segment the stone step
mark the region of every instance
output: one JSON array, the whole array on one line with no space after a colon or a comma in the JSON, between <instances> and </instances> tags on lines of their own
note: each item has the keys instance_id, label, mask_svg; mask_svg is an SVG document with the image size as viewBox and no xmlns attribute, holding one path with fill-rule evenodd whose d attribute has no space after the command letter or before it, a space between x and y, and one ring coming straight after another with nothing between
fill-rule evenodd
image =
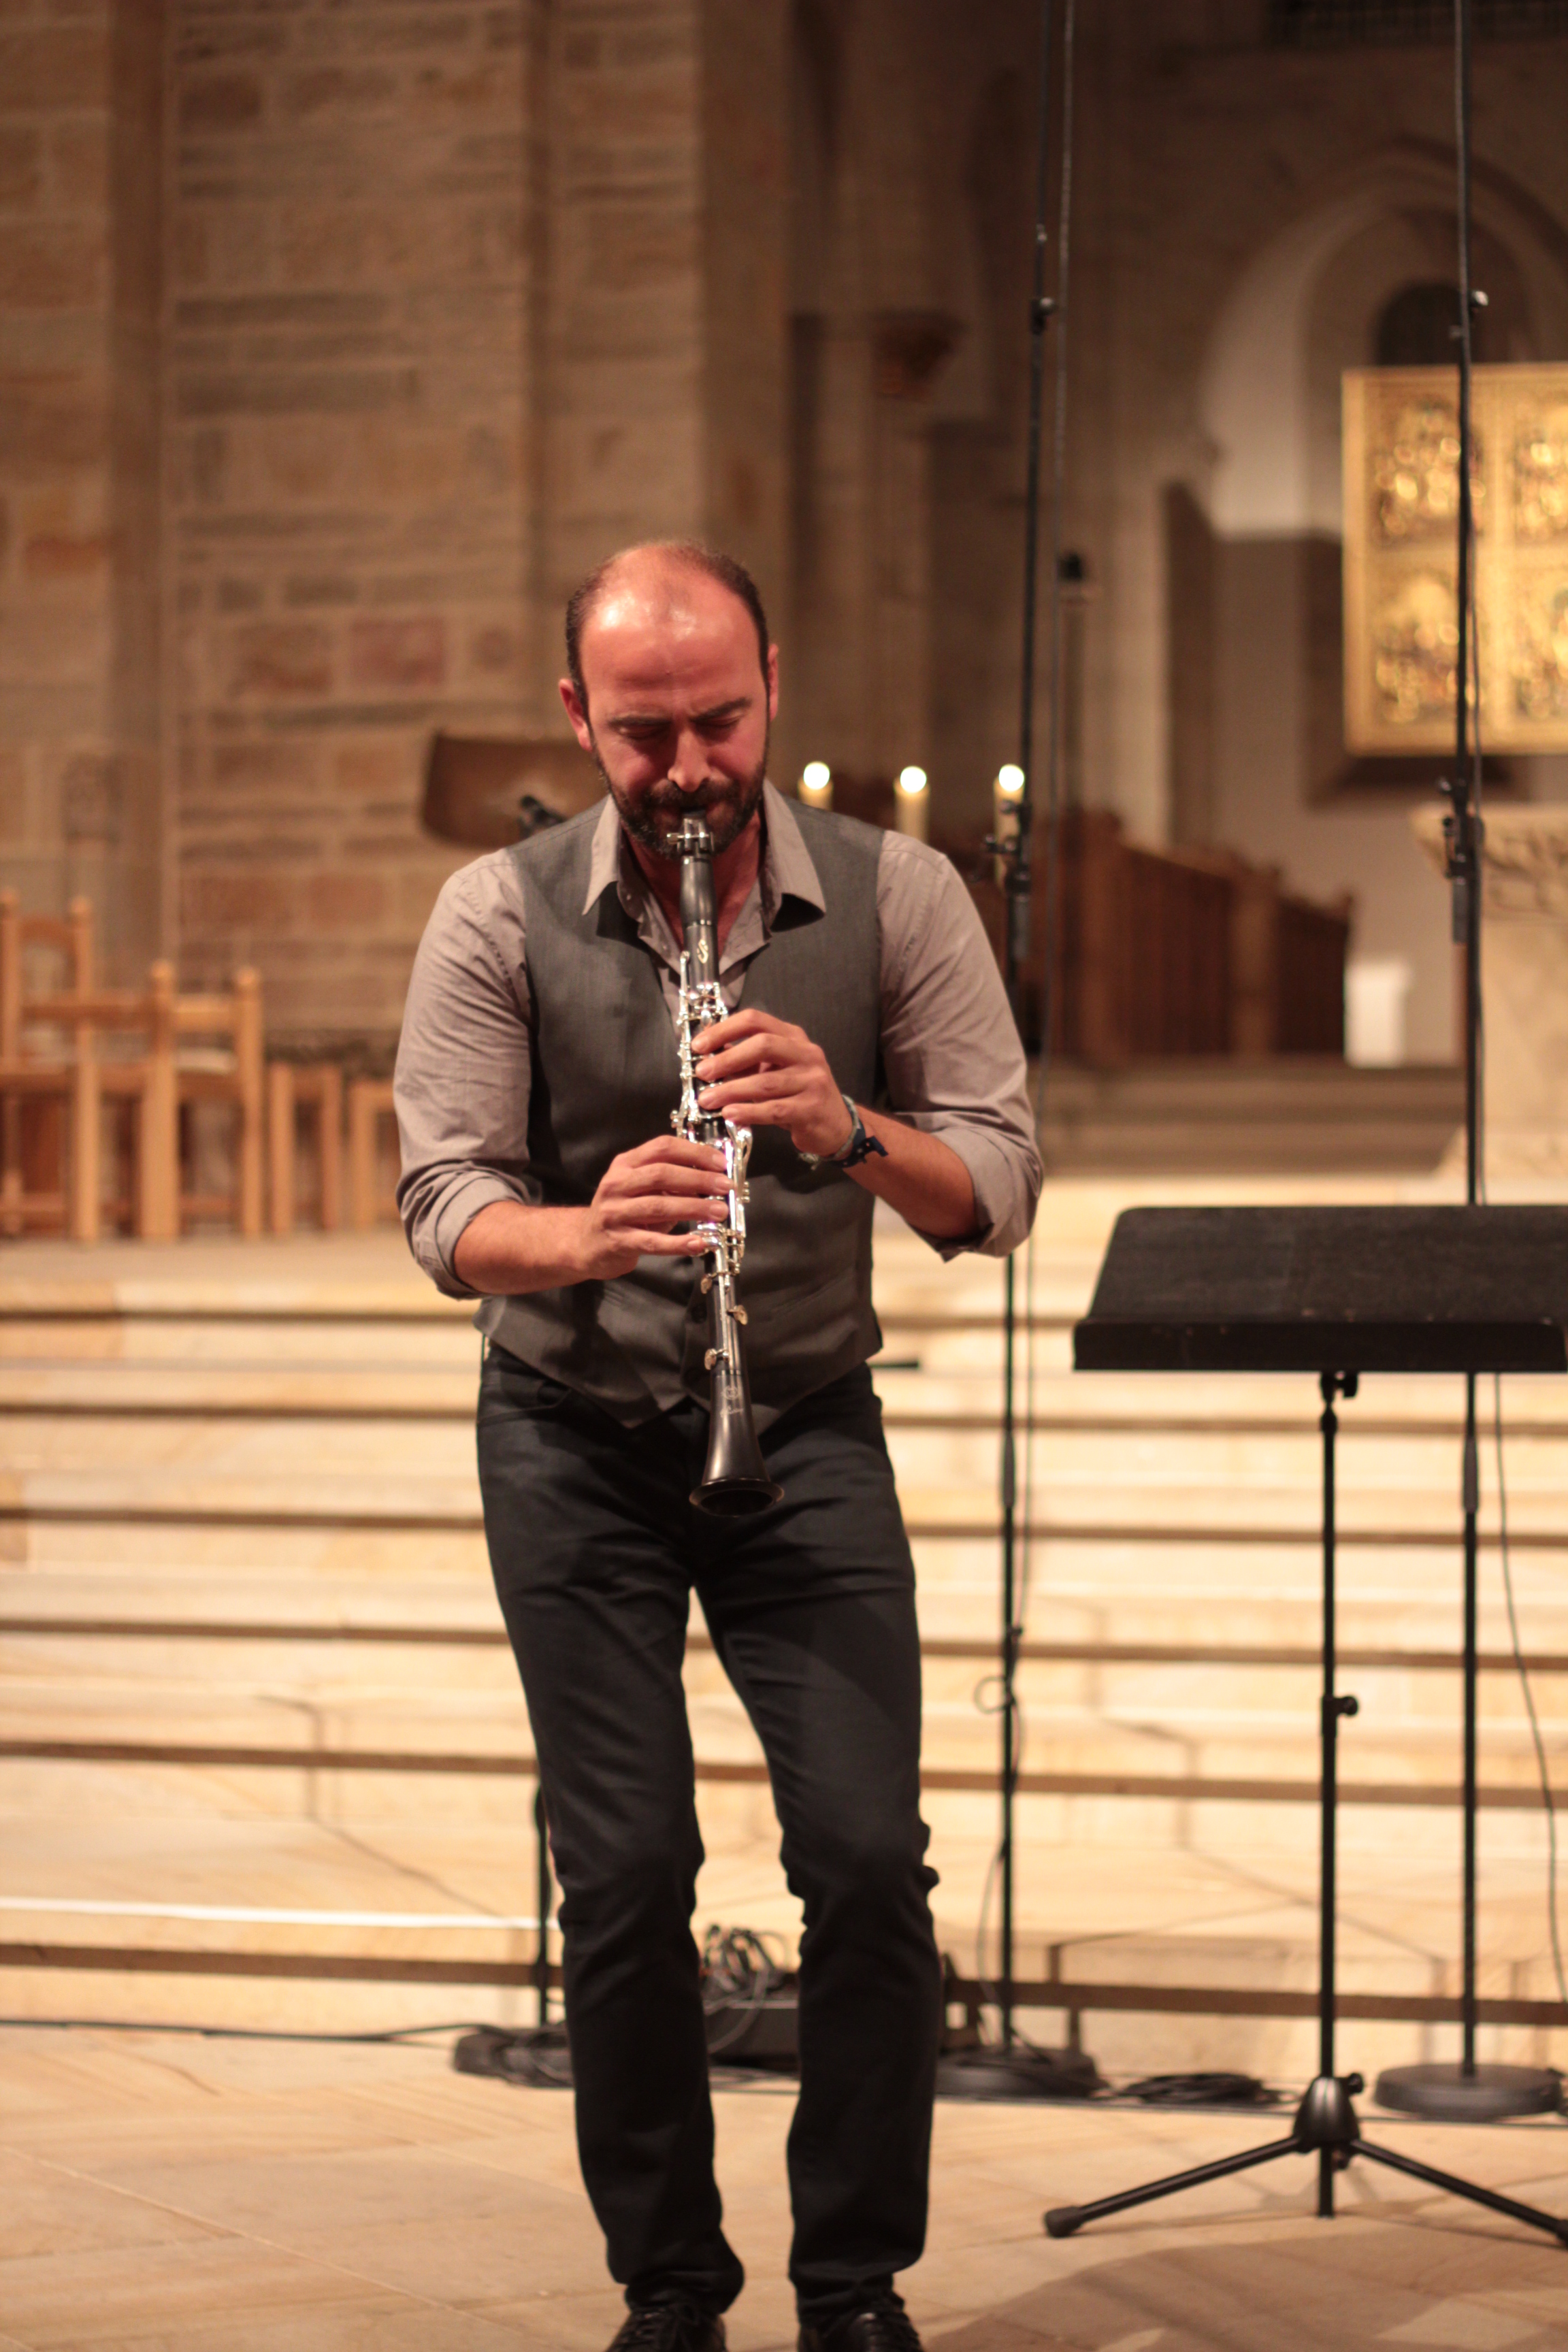
<instances>
[{"instance_id":1,"label":"stone step","mask_svg":"<svg viewBox=\"0 0 1568 2352\"><path fill-rule=\"evenodd\" d=\"M325 2028L528 2012L517 1988L162 1975L129 1962L150 1946L197 1965L225 1948L291 1964L531 1955L531 1928L395 1924L411 1913L532 1915L529 1727L490 1590L474 1485L471 1425L479 1347L463 1304L437 1299L381 1236L362 1251L106 1250L91 1283L59 1252L22 1288L0 1273L0 1662L6 1738L58 1752L5 1757L5 1893L37 1902L9 1932L61 1952L91 1945L104 1969L0 1966L8 2013L193 2017ZM1319 1403L1310 1381L1105 1380L1069 1373L1069 1322L1086 1305L1110 1220L1136 1186L1053 1191L1033 1260L1035 1451L1028 1634L1052 1652L1023 1661L1024 1787L1017 1807L1019 1970L1200 1986L1315 1982ZM1342 1642L1365 1656L1342 1679L1363 1704L1343 1741L1342 1987L1415 1996L1452 1987L1457 1930L1458 1383L1377 1381L1342 1415ZM996 1637L1000 1270L878 1231L878 1295L888 1341L878 1376L915 1539L926 1641L926 1750L939 1934L966 1969L995 1958L976 1943L997 1834L996 1720L975 1706ZM688 1667L707 1864L698 1917L797 1933L754 1738L696 1619ZM1568 1409L1551 1382L1506 1383L1515 1572L1549 1741L1561 1743L1568 1649ZM1491 1662L1483 1685L1483 1896L1497 1990L1544 1994L1540 1906L1545 1832L1516 1681ZM1310 2023L1112 2013L1087 2019L1089 2045L1121 2065L1251 2063L1310 2073ZM177 1919L63 1908L110 1901L314 1914L301 1921ZM1507 1650L1489 1518L1483 1560L1483 1645ZM1375 2027L1384 2057L1417 2055L1423 2028Z\"/></svg>"},{"instance_id":2,"label":"stone step","mask_svg":"<svg viewBox=\"0 0 1568 2352\"><path fill-rule=\"evenodd\" d=\"M353 1419L326 1424L279 1413L211 1417L28 1413L5 1416L1 1493L8 1513L59 1511L68 1485L86 1511L103 1513L120 1494L125 1513L276 1517L283 1497L295 1498L289 1516L445 1517L471 1521L479 1507L470 1421ZM1032 1516L1043 1525L1133 1524L1169 1532L1237 1528L1293 1532L1320 1523L1321 1469L1316 1440L1307 1433L1263 1435L1222 1428L1181 1435L1058 1427L1019 1444L1020 1475L1033 1480ZM1458 1522L1458 1444L1450 1436L1392 1433L1345 1444L1337 1470L1343 1522L1437 1536ZM997 1430L906 1421L893 1409L884 1425L909 1526L991 1525L997 1519ZM1568 1526L1568 1433L1514 1433L1504 1448L1510 1528L1531 1539L1549 1525ZM1495 1485L1489 1452L1481 1481L1490 1519ZM366 1485L383 1490L379 1508Z\"/></svg>"},{"instance_id":3,"label":"stone step","mask_svg":"<svg viewBox=\"0 0 1568 2352\"><path fill-rule=\"evenodd\" d=\"M129 1593L152 1576L194 1579L210 1593L215 1578L256 1591L272 1578L313 1588L321 1602L361 1615L397 1618L404 1591L423 1592L434 1584L489 1608L490 1577L481 1529L298 1519L266 1526L252 1519L86 1518L73 1501L62 1516L0 1526L12 1541L13 1571L40 1593L55 1575L113 1576ZM1019 1547L1019 1569L1027 1571L1026 1630L1057 1640L1120 1643L1152 1639L1205 1644L1222 1632L1240 1642L1315 1644L1321 1623L1315 1531L1304 1527L1293 1538L1237 1542L1108 1532L1056 1533ZM1341 1548L1342 1616L1347 1641L1433 1648L1451 1644L1458 1621L1461 1570L1456 1534L1409 1541L1397 1530L1386 1539L1346 1538ZM925 1534L914 1542L923 1631L930 1639L992 1639L999 1608L1000 1543L993 1532L970 1536ZM1514 1549L1512 1572L1527 1643L1536 1649L1562 1648L1562 1543L1543 1535L1539 1549ZM1481 1616L1483 1643L1507 1645L1495 1544L1482 1542Z\"/></svg>"},{"instance_id":4,"label":"stone step","mask_svg":"<svg viewBox=\"0 0 1568 2352\"><path fill-rule=\"evenodd\" d=\"M272 1418L319 1428L321 1444L337 1447L356 1426L416 1424L471 1429L478 1389L478 1360L454 1368L375 1364L356 1370L225 1360L176 1365L12 1359L0 1365L0 1422L11 1442L36 1422L146 1426L193 1422L205 1427ZM1305 1440L1314 1469L1320 1461L1319 1400L1313 1382L1289 1375L1249 1379L1079 1374L1037 1366L1032 1386L1033 1424L1045 1436ZM889 1426L989 1435L1000 1423L1003 1388L996 1373L893 1360L872 1365ZM1349 1465L1367 1447L1402 1439L1453 1444L1464 1428L1462 1383L1447 1377L1423 1381L1388 1377L1369 1381L1359 1400L1341 1409L1341 1456ZM1568 1405L1559 1381L1517 1377L1504 1390L1504 1435L1534 1444L1568 1437ZM1017 1426L1027 1417L1032 1391L1021 1364L1013 1399ZM1489 1444L1495 1425L1489 1383L1479 1398L1479 1428Z\"/></svg>"},{"instance_id":5,"label":"stone step","mask_svg":"<svg viewBox=\"0 0 1568 2352\"><path fill-rule=\"evenodd\" d=\"M315 1452L292 1474L268 1451L268 1431L252 1445L242 1431L221 1449L193 1441L149 1465L145 1451L118 1468L89 1446L39 1446L46 1459L0 1472L0 1520L30 1536L50 1523L122 1527L156 1521L173 1531L209 1527L460 1532L481 1523L478 1485L463 1443L431 1447L429 1469L409 1468L408 1453L387 1439L385 1458L374 1447L328 1467ZM1119 1482L1037 1473L1028 1524L1053 1549L1087 1544L1310 1546L1319 1538L1319 1505L1310 1485L1257 1479L1245 1485L1202 1478L1174 1484L1166 1461L1158 1477ZM1340 1491L1342 1540L1394 1550L1444 1547L1459 1535L1455 1497L1433 1483L1399 1485L1348 1473ZM996 1494L975 1482L918 1483L907 1475L900 1482L906 1523L914 1539L990 1539L1000 1522ZM1548 1476L1533 1481L1523 1465L1508 1495L1510 1541L1521 1552L1568 1549L1563 1488ZM910 1443L921 1471L947 1468L926 1445Z\"/></svg>"},{"instance_id":6,"label":"stone step","mask_svg":"<svg viewBox=\"0 0 1568 2352\"><path fill-rule=\"evenodd\" d=\"M1063 1108L1046 1121L1042 1134L1042 1154L1051 1173L1257 1171L1265 1174L1392 1169L1423 1173L1436 1170L1462 1125L1462 1113L1370 1118L1306 1108L1279 1120L1259 1118L1245 1105L1173 1118L1136 1105L1115 1107L1088 1102L1069 1112Z\"/></svg>"},{"instance_id":7,"label":"stone step","mask_svg":"<svg viewBox=\"0 0 1568 2352\"><path fill-rule=\"evenodd\" d=\"M1450 1066L1375 1070L1295 1056L1265 1064L1195 1060L1101 1072L1058 1066L1049 1073L1043 1098L1042 1150L1053 1171L1432 1171L1463 1120L1463 1074Z\"/></svg>"},{"instance_id":8,"label":"stone step","mask_svg":"<svg viewBox=\"0 0 1568 2352\"><path fill-rule=\"evenodd\" d=\"M274 1776L273 1808L292 1811L321 1775L360 1787L360 1776L442 1781L515 1779L531 1746L521 1694L499 1654L463 1681L430 1679L423 1687L340 1679L258 1681L232 1666L201 1684L149 1671L133 1682L42 1658L29 1674L8 1679L0 1753L13 1759ZM1252 1804L1268 1801L1267 1784L1288 1782L1310 1793L1317 1778L1316 1687L1309 1674L1246 1705L1172 1676L1151 1700L1084 1692L1064 1675L1029 1674L1025 1711L1025 1776L1154 1782L1141 1792L1158 1801L1167 1792ZM1391 1806L1406 1790L1451 1796L1458 1779L1458 1717L1440 1688L1403 1695L1373 1671L1355 1677L1362 1711L1342 1735L1342 1770L1359 1787L1380 1789ZM924 1759L931 1792L965 1794L964 1778L992 1779L998 1735L994 1716L974 1706L972 1683L936 1680L924 1706ZM721 1778L731 1763L759 1768L762 1750L737 1698L703 1660L689 1682L689 1706L700 1778ZM1500 1803L1510 1790L1533 1799L1538 1769L1528 1724L1505 1679L1489 1676L1482 1694L1483 1783Z\"/></svg>"},{"instance_id":9,"label":"stone step","mask_svg":"<svg viewBox=\"0 0 1568 2352\"><path fill-rule=\"evenodd\" d=\"M469 1574L345 1577L329 1569L228 1568L216 1586L206 1565L150 1569L138 1561L0 1570L0 1633L19 1673L44 1641L86 1657L98 1645L136 1673L164 1654L186 1658L191 1674L205 1677L232 1648L268 1660L277 1673L293 1654L308 1667L324 1647L366 1675L459 1672L476 1649L506 1650L487 1563L478 1557ZM1169 1575L1158 1589L1108 1594L1102 1580L1037 1582L1026 1615L1025 1664L1071 1665L1075 1671L1189 1670L1211 1662L1226 1675L1270 1667L1316 1667L1321 1604L1309 1572L1258 1588L1256 1561L1242 1560L1243 1581L1216 1614L1215 1591ZM1416 1590L1403 1592L1371 1581L1381 1563L1373 1555L1341 1591L1339 1654L1349 1664L1440 1675L1457 1670L1458 1612L1453 1591L1432 1594L1426 1562ZM997 1627L996 1555L988 1546L972 1587L945 1587L931 1573L921 1593L928 1662L951 1654L979 1668L994 1656ZM1521 1562L1515 1581L1542 1672L1568 1654L1568 1588L1547 1560ZM1508 1663L1510 1640L1501 1597L1489 1577L1481 1593L1481 1643L1489 1672ZM700 1609L693 1609L693 1654L706 1654Z\"/></svg>"},{"instance_id":10,"label":"stone step","mask_svg":"<svg viewBox=\"0 0 1568 2352\"><path fill-rule=\"evenodd\" d=\"M358 1636L304 1608L291 1616L225 1620L211 1610L205 1582L136 1593L138 1611L129 1617L105 1613L105 1579L58 1594L57 1578L0 1578L0 1676L11 1688L37 1681L108 1683L133 1691L163 1685L266 1689L312 1698L335 1693L513 1690L516 1678L504 1631L487 1589L460 1609L430 1588L394 1619L386 1600L352 1596L339 1613ZM1231 1625L1216 1644L1211 1608L1185 1624L1174 1614L1121 1643L1091 1634L1073 1643L1054 1629L1024 1641L1017 1678L1026 1713L1068 1700L1108 1713L1134 1707L1163 1722L1194 1705L1206 1711L1300 1710L1311 1719L1321 1671L1305 1609L1294 1647L1284 1647L1276 1618L1266 1620L1270 1641L1248 1645ZM1397 1612L1363 1603L1344 1609L1341 1666L1356 1676L1366 1712L1373 1686L1402 1717L1448 1721L1457 1705L1459 1672L1451 1612L1427 1620L1423 1645ZM924 1685L928 1705L951 1704L989 1680L995 1664L994 1628L966 1637L924 1637ZM1511 1719L1521 1708L1514 1662L1506 1643L1482 1650L1484 1713ZM1530 1657L1542 1717L1554 1725L1567 1706L1568 1646L1544 1650L1538 1642ZM686 1665L689 1688L729 1694L724 1670L695 1612ZM277 1586L259 1580L253 1599L279 1609ZM1568 1602L1561 1598L1548 1622L1568 1636ZM1507 1631L1488 1622L1482 1640ZM1538 1635L1547 1612L1531 1612Z\"/></svg>"},{"instance_id":11,"label":"stone step","mask_svg":"<svg viewBox=\"0 0 1568 2352\"><path fill-rule=\"evenodd\" d=\"M322 1368L301 1339L299 1357L255 1360L237 1348L232 1355L163 1360L15 1354L0 1361L0 1412L7 1422L35 1414L218 1421L272 1415L319 1422L327 1437L341 1425L384 1419L473 1422L479 1374L477 1345L457 1363L368 1360L348 1379L343 1364ZM1311 1377L1083 1373L1036 1360L1032 1399L1037 1426L1060 1431L1306 1435L1318 1444L1321 1399ZM895 1355L892 1345L871 1362L878 1390L889 1416L906 1424L993 1427L1003 1405L999 1366L942 1365L923 1345L918 1360ZM1463 1383L1457 1377L1370 1376L1358 1400L1340 1407L1342 1452L1348 1456L1363 1444L1400 1434L1455 1438L1463 1428ZM1504 1434L1568 1434L1568 1406L1560 1380L1514 1375L1504 1388ZM1021 1422L1030 1396L1026 1360L1019 1355L1014 1408ZM1488 1381L1479 1398L1481 1433L1492 1433L1492 1394Z\"/></svg>"}]
</instances>

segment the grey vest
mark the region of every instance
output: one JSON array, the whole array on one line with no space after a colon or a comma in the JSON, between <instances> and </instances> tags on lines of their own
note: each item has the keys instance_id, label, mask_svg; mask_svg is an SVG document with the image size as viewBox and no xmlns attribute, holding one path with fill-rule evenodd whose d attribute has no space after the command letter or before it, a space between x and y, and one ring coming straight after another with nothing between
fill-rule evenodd
<instances>
[{"instance_id":1,"label":"grey vest","mask_svg":"<svg viewBox=\"0 0 1568 2352\"><path fill-rule=\"evenodd\" d=\"M586 1204L613 1157L667 1131L680 1091L675 1031L654 960L611 886L584 912L597 810L521 844L513 854L522 884L531 1013L530 1171L548 1204ZM779 1130L759 1129L751 1161L747 1244L739 1288L747 1310L746 1353L758 1425L865 1360L882 1343L870 1302L871 1197L838 1170L809 1170ZM476 1320L502 1348L631 1424L690 1396L707 1402L707 1306L700 1292L700 1261L646 1257L626 1276L485 1301ZM786 894L766 944L749 962L740 1001L799 1024L823 1048L838 1084L860 1102L879 1094L879 948L876 892L880 833L856 822L802 808L795 813L826 903L826 913Z\"/></svg>"}]
</instances>

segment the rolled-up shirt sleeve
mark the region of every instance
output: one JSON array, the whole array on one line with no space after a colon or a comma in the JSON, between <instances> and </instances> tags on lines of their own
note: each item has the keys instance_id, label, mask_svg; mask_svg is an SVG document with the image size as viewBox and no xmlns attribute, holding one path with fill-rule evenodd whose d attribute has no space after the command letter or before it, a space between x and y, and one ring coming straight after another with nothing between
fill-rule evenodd
<instances>
[{"instance_id":1,"label":"rolled-up shirt sleeve","mask_svg":"<svg viewBox=\"0 0 1568 2352\"><path fill-rule=\"evenodd\" d=\"M879 864L878 908L881 934L881 1046L889 1108L914 1127L940 1138L963 1162L973 1181L977 1211L976 1230L956 1241L922 1235L945 1258L967 1250L1005 1256L1027 1237L1042 1183L1025 1056L993 951L970 894L948 858L909 837L890 832L885 838Z\"/></svg>"},{"instance_id":2,"label":"rolled-up shirt sleeve","mask_svg":"<svg viewBox=\"0 0 1568 2352\"><path fill-rule=\"evenodd\" d=\"M529 1011L521 889L507 852L478 860L447 879L429 919L411 974L396 1066L394 1094L403 1157L397 1204L411 1252L440 1290L457 1298L479 1296L455 1273L454 1255L461 1233L481 1209L498 1200L538 1204L542 1190L530 1175L527 1143L530 1085Z\"/></svg>"}]
</instances>

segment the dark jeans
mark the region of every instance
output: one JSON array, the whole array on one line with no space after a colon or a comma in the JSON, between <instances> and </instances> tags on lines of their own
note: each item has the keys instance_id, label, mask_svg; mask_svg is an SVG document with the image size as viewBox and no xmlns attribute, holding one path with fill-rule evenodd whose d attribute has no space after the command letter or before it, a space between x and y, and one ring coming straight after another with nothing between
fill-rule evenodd
<instances>
[{"instance_id":1,"label":"dark jeans","mask_svg":"<svg viewBox=\"0 0 1568 2352\"><path fill-rule=\"evenodd\" d=\"M492 1345L480 1381L479 1453L489 1556L529 1705L561 1885L566 1997L582 2169L616 2275L635 2305L684 2295L721 2309L740 2292L743 2273L721 2228L698 1957L689 1925L701 1853L681 1668L691 1586L768 1759L788 1883L804 1905L799 2017L802 2085L787 2151L795 2230L790 2273L807 2315L828 2315L915 2262L923 2248L934 2072L942 2004L919 1805L920 1663L910 1559L868 1372L861 1368L793 1408L768 1431L763 1448L786 1498L750 1520L710 1518L687 1501L705 1462L707 1412L689 1402L633 1431Z\"/></svg>"}]
</instances>

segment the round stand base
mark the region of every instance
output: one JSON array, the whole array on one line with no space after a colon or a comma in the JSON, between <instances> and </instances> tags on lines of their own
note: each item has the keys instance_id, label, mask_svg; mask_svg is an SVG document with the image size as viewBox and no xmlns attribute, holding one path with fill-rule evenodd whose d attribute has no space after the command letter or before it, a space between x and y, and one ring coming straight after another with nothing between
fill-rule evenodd
<instances>
[{"instance_id":1,"label":"round stand base","mask_svg":"<svg viewBox=\"0 0 1568 2352\"><path fill-rule=\"evenodd\" d=\"M940 2058L937 2073L937 2097L974 2100L1087 2099L1106 2086L1092 2059L1080 2051L1044 2049L1016 2042L1011 2047L991 2045L952 2053Z\"/></svg>"},{"instance_id":2,"label":"round stand base","mask_svg":"<svg viewBox=\"0 0 1568 2352\"><path fill-rule=\"evenodd\" d=\"M1423 2063L1386 2069L1376 2080L1373 2095L1379 2105L1400 2113L1442 2120L1480 2123L1520 2115L1558 2112L1563 2103L1563 2079L1555 2070L1503 2064L1479 2064L1468 2074L1458 2064Z\"/></svg>"}]
</instances>

